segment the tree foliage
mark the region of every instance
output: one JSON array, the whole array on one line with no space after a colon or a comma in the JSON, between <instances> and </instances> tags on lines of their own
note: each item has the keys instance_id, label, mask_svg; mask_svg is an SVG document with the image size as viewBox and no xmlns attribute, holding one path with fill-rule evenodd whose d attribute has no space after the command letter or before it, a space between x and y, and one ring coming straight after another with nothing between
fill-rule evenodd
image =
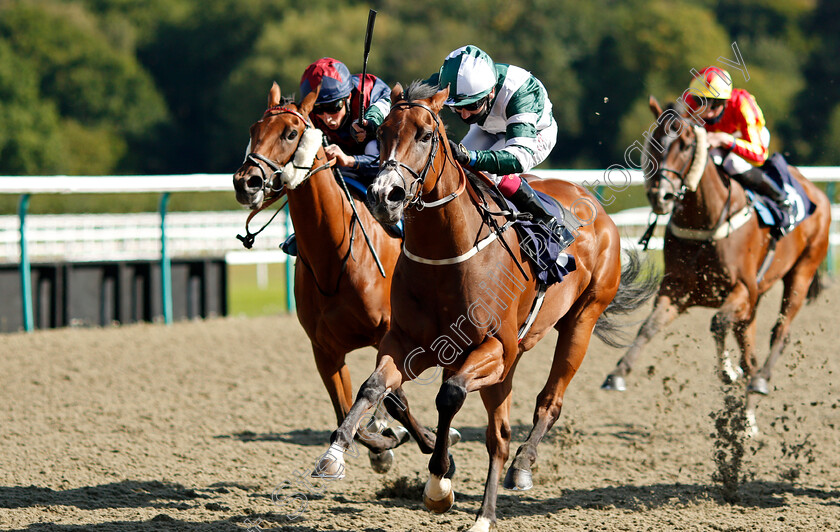
<instances>
[{"instance_id":1,"label":"tree foliage","mask_svg":"<svg viewBox=\"0 0 840 532\"><path fill-rule=\"evenodd\" d=\"M558 144L545 167L603 167L623 161L623 151L649 127L652 119L646 101L651 93L663 101L673 100L689 86L691 69L719 63L719 57L733 58L732 43L737 43L750 77L736 77L736 84L755 94L772 131L772 148L787 153L796 164L839 164L837 91L840 9L833 0L594 0L586 3L569 0L428 0L420 3L397 0L312 0L304 4L283 0L8 0L0 5L0 173L135 173L230 172L240 163L249 125L260 117L271 82L278 81L285 95L297 94L301 71L318 57L333 56L345 62L354 74L362 69L362 49L368 8L378 9L378 18L367 70L391 84L429 77L449 51L468 42L481 46L496 60L530 69L548 88L560 130ZM460 121L444 113L454 137L466 132Z\"/></svg>"}]
</instances>

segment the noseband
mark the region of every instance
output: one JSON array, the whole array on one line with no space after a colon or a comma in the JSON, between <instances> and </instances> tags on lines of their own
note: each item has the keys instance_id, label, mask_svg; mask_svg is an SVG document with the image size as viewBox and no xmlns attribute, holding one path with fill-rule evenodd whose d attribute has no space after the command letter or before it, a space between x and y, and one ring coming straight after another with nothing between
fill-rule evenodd
<instances>
[{"instance_id":1,"label":"noseband","mask_svg":"<svg viewBox=\"0 0 840 532\"><path fill-rule=\"evenodd\" d=\"M442 139L440 120L436 113L427 105L417 102L400 102L392 106L392 109L417 107L427 110L435 121L436 126L432 139L432 145L429 155L420 174L407 165L395 159L388 159L381 165L380 174L384 171L394 171L401 178L405 191L409 188L401 169L406 169L415 179L411 186L412 191L405 203L405 208L416 207L419 211L426 207L437 207L455 199L463 189L463 187L441 199L431 202L423 202L422 197L422 190L427 176L435 158ZM442 175L443 169L441 169L441 173L438 178Z\"/></svg>"}]
</instances>

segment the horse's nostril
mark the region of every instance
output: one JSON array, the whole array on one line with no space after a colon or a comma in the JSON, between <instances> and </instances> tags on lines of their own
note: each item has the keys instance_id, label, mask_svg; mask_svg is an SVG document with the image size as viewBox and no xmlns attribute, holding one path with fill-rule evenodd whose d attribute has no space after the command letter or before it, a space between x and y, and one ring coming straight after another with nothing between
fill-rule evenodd
<instances>
[{"instance_id":1,"label":"horse's nostril","mask_svg":"<svg viewBox=\"0 0 840 532\"><path fill-rule=\"evenodd\" d=\"M249 177L246 182L248 189L261 189L263 185L263 180L261 176L256 175Z\"/></svg>"},{"instance_id":2,"label":"horse's nostril","mask_svg":"<svg viewBox=\"0 0 840 532\"><path fill-rule=\"evenodd\" d=\"M406 193L404 189L400 187L394 187L389 193L386 198L388 202L397 203L403 202L406 196Z\"/></svg>"},{"instance_id":3,"label":"horse's nostril","mask_svg":"<svg viewBox=\"0 0 840 532\"><path fill-rule=\"evenodd\" d=\"M675 197L676 196L672 193L666 193L663 197L664 200L667 201L673 200Z\"/></svg>"}]
</instances>

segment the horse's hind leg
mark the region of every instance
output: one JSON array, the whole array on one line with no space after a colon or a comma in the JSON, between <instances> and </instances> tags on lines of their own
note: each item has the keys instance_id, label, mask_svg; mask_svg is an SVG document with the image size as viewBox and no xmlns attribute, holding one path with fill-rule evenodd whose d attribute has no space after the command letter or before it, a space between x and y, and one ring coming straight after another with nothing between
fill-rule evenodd
<instances>
[{"instance_id":1,"label":"horse's hind leg","mask_svg":"<svg viewBox=\"0 0 840 532\"><path fill-rule=\"evenodd\" d=\"M810 286L815 276L819 261L811 261L805 262L801 258L799 263L783 277L784 288L779 318L772 331L770 346L770 353L762 368L753 377L749 386L750 392L766 395L769 391L768 383L772 375L772 368L782 353L789 341L790 324L804 303Z\"/></svg>"},{"instance_id":2,"label":"horse's hind leg","mask_svg":"<svg viewBox=\"0 0 840 532\"><path fill-rule=\"evenodd\" d=\"M531 469L537 458L537 447L543 437L558 419L561 412L565 390L582 362L589 344L593 330L598 318L606 305L592 305L587 311L579 313L570 313L561 319L557 326L559 335L549 376L543 389L537 397L532 428L526 441L520 446L504 480L504 488L514 490L527 490L533 487Z\"/></svg>"},{"instance_id":3,"label":"horse's hind leg","mask_svg":"<svg viewBox=\"0 0 840 532\"><path fill-rule=\"evenodd\" d=\"M617 364L616 368L608 375L601 387L606 390L624 391L626 387L625 378L631 371L639 355L652 338L664 327L670 323L682 312L673 302L670 296L660 295L656 301L653 310L639 330L633 343Z\"/></svg>"},{"instance_id":4,"label":"horse's hind leg","mask_svg":"<svg viewBox=\"0 0 840 532\"><path fill-rule=\"evenodd\" d=\"M482 504L476 522L468 532L487 532L496 521L496 507L499 479L509 454L511 433L509 418L512 396L511 391L512 371L503 382L483 389L480 392L485 408L488 414L488 426L486 432L486 446L489 456L489 467Z\"/></svg>"},{"instance_id":5,"label":"horse's hind leg","mask_svg":"<svg viewBox=\"0 0 840 532\"><path fill-rule=\"evenodd\" d=\"M401 423L418 444L423 454L430 454L433 452L435 443L435 434L418 422L416 418L411 414L408 404L408 400L401 387L385 397L384 402L388 413L397 421ZM460 440L460 434L453 429L450 429L450 446Z\"/></svg>"}]
</instances>

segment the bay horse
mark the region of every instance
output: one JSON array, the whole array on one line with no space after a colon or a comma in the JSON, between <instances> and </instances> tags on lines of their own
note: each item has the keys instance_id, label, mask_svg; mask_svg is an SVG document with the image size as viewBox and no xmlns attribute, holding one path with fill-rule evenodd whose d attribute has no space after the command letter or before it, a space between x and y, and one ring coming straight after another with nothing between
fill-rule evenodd
<instances>
[{"instance_id":1,"label":"bay horse","mask_svg":"<svg viewBox=\"0 0 840 532\"><path fill-rule=\"evenodd\" d=\"M378 220L389 225L405 214L405 250L396 263L392 288L392 324L379 346L376 368L360 389L355 402L328 451L320 459L314 475L336 479L344 476L344 456L365 411L405 382L416 378L425 370L437 366L443 381L436 398L439 434L447 431L469 392L479 391L488 415L486 444L490 460L482 506L471 531L485 531L495 524L497 491L500 475L508 457L511 434L509 417L514 370L521 354L531 349L554 327L559 334L547 383L537 398L532 431L518 451L504 482L508 489L529 489L538 443L559 417L566 388L581 364L593 333L604 334L607 319L612 301L634 308L654 293L636 299L614 296L628 286L622 272L619 234L613 221L583 187L559 180L533 180L530 184L568 206L583 198L591 212L570 249L577 266L562 282L549 286L544 301L527 333L520 333L538 292L535 273L519 246L515 231L494 234L478 206L477 192L467 185L464 170L454 162L439 114L449 91L414 81L405 92L399 84L392 89L392 109L379 129L381 170L368 192L368 202ZM438 438L428 466L430 474L423 496L426 507L439 514L448 510L454 502L454 490L448 474L451 459L447 438Z\"/></svg>"},{"instance_id":2,"label":"bay horse","mask_svg":"<svg viewBox=\"0 0 840 532\"><path fill-rule=\"evenodd\" d=\"M310 340L317 369L330 397L338 423L343 421L352 404L352 387L346 356L350 351L367 346L377 346L390 326L390 294L393 270L400 252L400 239L389 234L357 199L355 209L334 177L323 148L320 133L308 119L319 90L311 92L300 104L282 98L279 86L274 82L268 96L268 107L261 119L250 127L249 155L232 177L238 203L256 210L283 191L287 196L289 210L297 235L298 259L295 269L294 290L298 318ZM394 398L384 403L389 414L402 423L427 455L433 451L434 434L417 423L409 411L407 399L401 390L395 390ZM386 472L393 460L392 448L404 442L408 435L398 427L387 435L376 435L376 449L370 447L363 434L360 441L371 449L370 457L373 468L379 472ZM357 225L363 223L386 275L381 275L374 258L363 239L357 237Z\"/></svg>"},{"instance_id":3,"label":"bay horse","mask_svg":"<svg viewBox=\"0 0 840 532\"><path fill-rule=\"evenodd\" d=\"M770 229L759 225L741 185L721 173L708 154L705 130L678 113L672 104L664 111L652 95L648 105L659 123L645 151L653 158L644 167L659 170L647 173L645 183L648 201L656 215L671 214L663 249L665 273L653 310L641 327L634 342L602 385L603 389L623 391L626 387L625 379L645 346L655 334L690 307L699 306L719 309L711 321L722 381L729 385L743 374L748 378L745 416L749 435L758 433L754 412L758 395L767 395L773 366L788 343L791 322L805 301L815 299L821 287L818 269L826 255L829 243L830 205L827 196L794 167L788 167L816 207L816 211L779 240L772 252ZM760 299L780 278L784 286L780 313L771 335L770 352L763 366L759 367L755 348L756 308ZM733 367L725 347L726 336L732 330L742 353L740 368ZM772 261L762 276L760 268L771 251Z\"/></svg>"}]
</instances>

